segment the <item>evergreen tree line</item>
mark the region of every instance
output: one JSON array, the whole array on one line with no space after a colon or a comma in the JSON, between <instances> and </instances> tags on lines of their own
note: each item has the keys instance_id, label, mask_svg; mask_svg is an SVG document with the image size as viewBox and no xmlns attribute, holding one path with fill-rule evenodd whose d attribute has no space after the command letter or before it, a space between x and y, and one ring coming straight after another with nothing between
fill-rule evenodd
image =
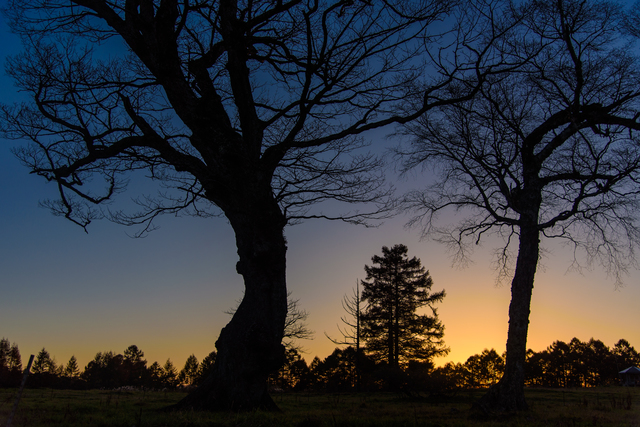
<instances>
[{"instance_id":1,"label":"evergreen tree line","mask_svg":"<svg viewBox=\"0 0 640 427\"><path fill-rule=\"evenodd\" d=\"M377 362L363 351L357 352L354 346L338 349L322 361L317 357L309 364L294 350L289 350L286 365L271 380L272 385L283 390L315 390L338 391L359 389L371 391L378 390L402 390L409 393L453 391L459 389L486 388L498 382L504 371L505 355L489 349L470 357L463 363L450 362L440 367L435 367L431 361L412 360L400 367L390 366L386 361ZM627 340L621 339L611 348L599 340L594 339L584 342L574 337L570 342L556 341L544 350L539 352L528 349L525 369L527 386L560 387L588 387L620 384L619 372L631 366L640 366L640 355Z\"/></svg>"},{"instance_id":2,"label":"evergreen tree line","mask_svg":"<svg viewBox=\"0 0 640 427\"><path fill-rule=\"evenodd\" d=\"M157 361L149 365L142 351L135 345L131 345L121 355L110 351L98 352L81 373L76 357L72 356L66 364L59 364L44 347L35 357L31 368L27 386L32 387L45 387L78 389L134 387L150 389L161 389L195 385L207 374L215 362L216 352L212 352L199 362L194 354L188 357L183 368L179 371L169 358L162 366ZM0 387L18 387L22 378L23 366L19 349L17 344L10 345L8 339L4 338L0 342Z\"/></svg>"},{"instance_id":3,"label":"evergreen tree line","mask_svg":"<svg viewBox=\"0 0 640 427\"><path fill-rule=\"evenodd\" d=\"M387 361L378 362L363 351L351 346L337 349L324 359L316 357L308 364L296 348L288 348L286 362L279 372L269 377L272 390L292 391L310 390L321 391L347 391L359 389L365 391L388 390L402 390L406 392L441 392L462 389L490 387L501 378L504 367L504 357L493 349L471 356L463 363L451 362L436 368L431 361L412 360L400 367L389 365ZM121 355L110 351L97 353L81 373L74 355L66 364L58 364L44 347L35 357L27 385L32 387L77 388L75 389L134 387L150 389L173 388L196 385L204 378L215 361L216 351L212 352L199 363L195 355L190 355L182 369L178 370L169 358L162 366L157 361L148 366L143 352L132 344ZM574 337L568 344L558 340L539 353L528 349L526 367L526 382L528 386L561 387L588 387L619 384L618 372L628 367L640 365L640 355L627 340L621 339L611 348L599 340L593 339L583 342ZM0 342L0 387L17 387L21 380L23 367L18 346L3 338Z\"/></svg>"}]
</instances>

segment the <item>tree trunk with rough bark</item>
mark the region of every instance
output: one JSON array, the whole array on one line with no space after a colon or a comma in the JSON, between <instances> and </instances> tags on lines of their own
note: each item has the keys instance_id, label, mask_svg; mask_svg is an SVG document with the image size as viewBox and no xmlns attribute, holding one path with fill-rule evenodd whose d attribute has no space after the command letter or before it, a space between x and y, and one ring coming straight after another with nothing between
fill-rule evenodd
<instances>
[{"instance_id":1,"label":"tree trunk with rough bark","mask_svg":"<svg viewBox=\"0 0 640 427\"><path fill-rule=\"evenodd\" d=\"M520 230L519 249L515 272L511 287L511 300L509 310L509 323L505 366L503 375L499 382L490 388L486 394L474 405L475 409L480 411L484 415L491 415L519 411L528 409L524 394L524 366L526 358L528 328L532 293L539 254L539 233L537 228L534 224L527 226L522 226Z\"/></svg>"},{"instance_id":2,"label":"tree trunk with rough bark","mask_svg":"<svg viewBox=\"0 0 640 427\"><path fill-rule=\"evenodd\" d=\"M212 410L248 411L257 409L278 410L267 391L267 378L273 372L278 370L284 362L284 348L282 342L287 309L286 270L286 242L283 231L286 221L277 205L270 197L262 200L256 193L252 199L243 209L229 209L225 211L235 232L239 258L236 269L244 278L245 294L230 322L222 330L216 343L217 357L213 371L198 388L179 403L176 407Z\"/></svg>"}]
</instances>

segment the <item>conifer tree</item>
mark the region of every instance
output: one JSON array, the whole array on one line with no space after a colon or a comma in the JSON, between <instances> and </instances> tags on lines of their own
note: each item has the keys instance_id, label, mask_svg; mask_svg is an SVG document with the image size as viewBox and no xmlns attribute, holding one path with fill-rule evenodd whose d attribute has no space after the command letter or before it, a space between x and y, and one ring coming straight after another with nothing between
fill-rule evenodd
<instances>
[{"instance_id":1,"label":"conifer tree","mask_svg":"<svg viewBox=\"0 0 640 427\"><path fill-rule=\"evenodd\" d=\"M194 354L191 354L187 359L183 368L178 375L178 382L181 384L191 385L195 384L198 377L199 362Z\"/></svg>"},{"instance_id":2,"label":"conifer tree","mask_svg":"<svg viewBox=\"0 0 640 427\"><path fill-rule=\"evenodd\" d=\"M625 339L620 339L614 346L612 349L612 352L616 366L618 371L628 368L628 367L640 365L640 355L630 343Z\"/></svg>"},{"instance_id":3,"label":"conifer tree","mask_svg":"<svg viewBox=\"0 0 640 427\"><path fill-rule=\"evenodd\" d=\"M146 360L144 360L144 352L135 345L131 345L124 351L123 356L124 354L124 359L128 361L132 364L144 363L146 366Z\"/></svg>"},{"instance_id":4,"label":"conifer tree","mask_svg":"<svg viewBox=\"0 0 640 427\"><path fill-rule=\"evenodd\" d=\"M9 341L5 338L0 339L0 386L4 386L8 381L10 371L9 366L9 360L10 348Z\"/></svg>"},{"instance_id":5,"label":"conifer tree","mask_svg":"<svg viewBox=\"0 0 640 427\"><path fill-rule=\"evenodd\" d=\"M149 366L148 371L149 375L148 382L148 386L153 388L157 388L162 385L162 381L163 369L156 360Z\"/></svg>"},{"instance_id":6,"label":"conifer tree","mask_svg":"<svg viewBox=\"0 0 640 427\"><path fill-rule=\"evenodd\" d=\"M35 374L49 372L55 372L55 363L52 359L48 351L43 347L41 351L37 354L34 360L32 367L32 372Z\"/></svg>"},{"instance_id":7,"label":"conifer tree","mask_svg":"<svg viewBox=\"0 0 640 427\"><path fill-rule=\"evenodd\" d=\"M13 343L10 349L8 359L8 365L9 369L13 372L17 371L18 372L22 371L21 355L17 344Z\"/></svg>"},{"instance_id":8,"label":"conifer tree","mask_svg":"<svg viewBox=\"0 0 640 427\"><path fill-rule=\"evenodd\" d=\"M75 378L79 377L79 373L80 375L78 364L75 355L72 355L64 369L63 375L66 377L71 378Z\"/></svg>"},{"instance_id":9,"label":"conifer tree","mask_svg":"<svg viewBox=\"0 0 640 427\"><path fill-rule=\"evenodd\" d=\"M4 338L3 337L0 341L0 371L4 370L6 367L8 370L8 362L10 351L10 345L8 339Z\"/></svg>"},{"instance_id":10,"label":"conifer tree","mask_svg":"<svg viewBox=\"0 0 640 427\"><path fill-rule=\"evenodd\" d=\"M147 362L144 358L144 352L135 345L131 345L123 352L125 368L128 372L128 381L129 385L138 386L142 385L148 373L147 366Z\"/></svg>"},{"instance_id":11,"label":"conifer tree","mask_svg":"<svg viewBox=\"0 0 640 427\"><path fill-rule=\"evenodd\" d=\"M170 387L176 387L178 384L178 372L170 358L165 362L165 364L162 369L162 381L165 386Z\"/></svg>"},{"instance_id":12,"label":"conifer tree","mask_svg":"<svg viewBox=\"0 0 640 427\"><path fill-rule=\"evenodd\" d=\"M215 361L217 357L217 352L214 350L207 355L202 361L199 366L196 379L195 384L198 384L207 377L213 368Z\"/></svg>"},{"instance_id":13,"label":"conifer tree","mask_svg":"<svg viewBox=\"0 0 640 427\"><path fill-rule=\"evenodd\" d=\"M409 259L407 246L399 244L390 249L386 246L382 248L383 256L372 256L373 266L364 265L367 276L366 281L362 281L363 288L362 299L367 305L361 319L362 337L365 342L365 349L375 360L384 361L391 367L398 367L406 364L410 360L429 360L435 356L447 354L449 350L443 343L444 327L438 318L434 305L445 298L445 290L431 294L432 279L417 257ZM418 310L423 307L430 308L431 314L419 314Z\"/></svg>"}]
</instances>

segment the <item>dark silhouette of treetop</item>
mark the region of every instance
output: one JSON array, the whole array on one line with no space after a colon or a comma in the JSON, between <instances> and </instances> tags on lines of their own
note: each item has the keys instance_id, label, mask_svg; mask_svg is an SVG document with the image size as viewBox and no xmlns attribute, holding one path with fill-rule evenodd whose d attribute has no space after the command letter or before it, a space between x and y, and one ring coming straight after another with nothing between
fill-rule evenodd
<instances>
[{"instance_id":1,"label":"dark silhouette of treetop","mask_svg":"<svg viewBox=\"0 0 640 427\"><path fill-rule=\"evenodd\" d=\"M183 368L178 375L178 380L180 384L190 385L194 385L196 383L198 376L199 363L195 355L191 354L187 359Z\"/></svg>"},{"instance_id":2,"label":"dark silhouette of treetop","mask_svg":"<svg viewBox=\"0 0 640 427\"><path fill-rule=\"evenodd\" d=\"M63 375L68 378L75 378L79 377L80 373L76 358L73 354L64 368Z\"/></svg>"},{"instance_id":3,"label":"dark silhouette of treetop","mask_svg":"<svg viewBox=\"0 0 640 427\"><path fill-rule=\"evenodd\" d=\"M22 376L22 365L21 356L17 343L10 344L9 340L3 337L0 341L0 387L13 386L17 387L20 383Z\"/></svg>"},{"instance_id":4,"label":"dark silhouette of treetop","mask_svg":"<svg viewBox=\"0 0 640 427\"><path fill-rule=\"evenodd\" d=\"M0 129L5 137L29 141L15 153L32 172L55 184L59 198L44 203L55 212L86 228L92 220L104 217L126 225L139 225L141 234L153 228L153 220L160 214L224 215L235 232L239 260L235 269L244 277L245 297L218 339L216 363L211 375L181 405L200 408L244 410L275 407L267 392L267 377L284 363L282 340L287 308L285 226L312 217L362 223L387 216L391 211L390 188L384 183L381 158L367 152L363 132L414 119L432 107L471 98L487 78L502 68L491 63L493 44L501 33L478 35L485 24L452 33L456 42L438 46L448 23L491 21L490 4L482 3L452 15L456 2L433 0L339 1L135 0L11 0L5 10L13 31L23 37L24 52L8 61L7 71L32 102L1 109ZM143 194L136 198L138 211L100 208L124 190L130 177L148 178L162 187L157 194ZM312 205L328 200L364 204L359 210L325 211ZM401 103L407 98L417 100L407 109Z\"/></svg>"},{"instance_id":5,"label":"dark silhouette of treetop","mask_svg":"<svg viewBox=\"0 0 640 427\"><path fill-rule=\"evenodd\" d=\"M410 360L427 361L438 355L446 355L449 350L443 343L444 327L438 318L435 304L441 302L445 296L445 291L431 293L432 279L417 257L408 258L408 248L403 245L396 245L391 248L382 247L382 256L376 255L372 257L373 266L365 266L367 280L363 281L362 299L367 305L361 316L362 335L367 353L375 360L386 362L389 367L397 368L406 365ZM417 311L426 307L430 313L420 315Z\"/></svg>"},{"instance_id":6,"label":"dark silhouette of treetop","mask_svg":"<svg viewBox=\"0 0 640 427\"><path fill-rule=\"evenodd\" d=\"M47 373L54 374L57 367L55 361L51 357L48 351L43 347L38 353L35 358L32 367L32 372L35 374L40 374Z\"/></svg>"}]
</instances>

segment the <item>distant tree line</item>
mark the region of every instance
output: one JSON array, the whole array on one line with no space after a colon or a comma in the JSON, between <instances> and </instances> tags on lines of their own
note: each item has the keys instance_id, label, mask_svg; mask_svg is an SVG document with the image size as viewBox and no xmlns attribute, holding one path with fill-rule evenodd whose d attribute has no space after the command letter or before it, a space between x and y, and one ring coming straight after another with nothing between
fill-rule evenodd
<instances>
[{"instance_id":1,"label":"distant tree line","mask_svg":"<svg viewBox=\"0 0 640 427\"><path fill-rule=\"evenodd\" d=\"M592 339L587 342L581 342L578 338L574 338L568 343L556 341L544 351L537 353L529 351L527 355L526 374L526 383L531 386L566 387L588 387L615 384L619 383L618 373L622 370L632 366L640 366L640 356L627 340L621 339L611 349L599 340Z\"/></svg>"},{"instance_id":2,"label":"distant tree line","mask_svg":"<svg viewBox=\"0 0 640 427\"><path fill-rule=\"evenodd\" d=\"M479 354L470 356L464 363L449 363L437 368L429 361L410 361L399 370L390 368L386 362L376 362L362 351L357 353L355 347L336 348L332 354L322 360L317 357L309 364L294 350L289 351L286 364L277 375L271 378L271 386L283 390L315 390L336 391L356 389L356 357L360 367L360 390L400 390L410 393L438 393L466 389L486 388L498 382L504 371L505 356L494 349L486 349ZM628 367L640 365L640 355L626 339L620 339L611 349L599 340L594 339L584 342L574 337L570 342L556 341L544 350L539 352L528 349L525 369L527 386L558 387L589 387L620 384L618 372Z\"/></svg>"},{"instance_id":3,"label":"distant tree line","mask_svg":"<svg viewBox=\"0 0 640 427\"><path fill-rule=\"evenodd\" d=\"M148 362L144 358L144 353L135 345L131 345L121 355L110 351L97 353L81 373L76 357L72 356L66 364L58 364L46 349L42 348L34 359L27 385L31 387L43 387L81 389L101 388L110 389L130 386L151 389L173 388L196 385L209 371L215 362L216 352L212 352L199 362L194 354L188 357L183 368L179 371L169 358L162 366L157 361L148 366ZM10 345L8 339L4 338L0 342L0 387L15 387L20 384L23 369L20 352L16 343Z\"/></svg>"},{"instance_id":4,"label":"distant tree line","mask_svg":"<svg viewBox=\"0 0 640 427\"><path fill-rule=\"evenodd\" d=\"M274 391L354 391L359 382L361 390L371 391L384 390L399 390L409 393L434 393L449 392L461 389L486 388L496 383L502 375L504 367L504 355L488 349L470 357L463 363L451 362L436 368L431 361L412 360L398 369L384 361L378 361L352 346L336 349L324 359L316 357L308 364L296 347L287 349L286 364L268 380ZM212 352L199 363L195 355L189 356L183 368L179 371L169 358L162 366L157 361L148 366L143 352L132 344L121 355L110 351L97 353L81 373L74 355L65 365L57 363L44 347L35 357L28 383L32 387L74 388L78 389L101 388L110 389L129 386L151 389L175 388L196 385L204 378L215 362L216 352ZM527 386L558 387L588 387L619 384L618 372L628 367L640 365L640 355L627 340L621 339L611 348L594 338L584 342L575 337L568 343L558 340L539 353L528 349L525 372ZM0 387L16 387L20 382L23 369L18 345L3 338L0 342ZM359 366L359 381L355 366Z\"/></svg>"},{"instance_id":5,"label":"distant tree line","mask_svg":"<svg viewBox=\"0 0 640 427\"><path fill-rule=\"evenodd\" d=\"M620 383L619 372L631 366L640 366L640 355L626 339L620 339L611 349L601 341L592 338L588 341L581 341L574 337L570 342L556 341L544 350L539 352L528 349L525 365L525 385L531 387L591 387L609 385L616 385ZM449 363L434 370L429 377L429 385L440 390L449 390L475 388L486 388L496 383L502 377L504 366L505 354L500 355L493 349L489 350L485 349L481 354L470 356L465 363Z\"/></svg>"}]
</instances>

